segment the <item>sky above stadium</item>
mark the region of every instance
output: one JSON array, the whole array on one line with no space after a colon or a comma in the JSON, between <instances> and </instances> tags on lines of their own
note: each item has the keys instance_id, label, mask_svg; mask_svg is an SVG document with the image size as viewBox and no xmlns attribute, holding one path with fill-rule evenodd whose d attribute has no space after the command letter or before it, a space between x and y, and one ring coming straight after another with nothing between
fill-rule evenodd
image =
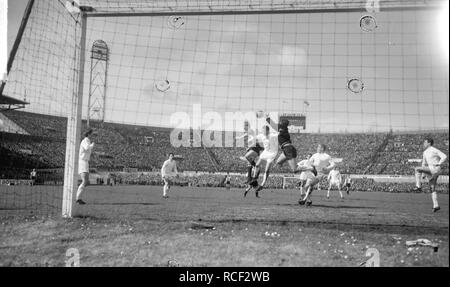
<instances>
[{"instance_id":1,"label":"sky above stadium","mask_svg":"<svg viewBox=\"0 0 450 287\"><path fill-rule=\"evenodd\" d=\"M170 117L175 113L188 113L192 125L194 103L201 106L200 118L208 112L216 112L223 116L226 112L263 110L281 113L304 113L307 117L307 132L357 132L361 131L410 130L448 128L448 62L438 33L440 11L409 11L405 12L382 12L375 15L378 26L374 32L363 32L358 24L364 13L281 14L267 15L198 16L183 17L181 28L174 28L168 17L104 19L97 18L88 20L88 51L95 40L104 40L111 49L105 110L105 121L142 125L170 126ZM55 89L41 84L50 78L56 78L61 69L47 63L45 74L22 67L22 73L33 71L33 81L39 82L39 88L11 88L11 95L21 98L21 90L27 89L27 98L30 102L29 111L61 115L67 113L69 100L63 97L55 97ZM9 13L8 42L12 46L27 0L9 1ZM84 93L84 116L86 116L89 88L90 60L87 56ZM363 93L353 93L346 86L353 77L365 83ZM171 87L165 92L157 91L155 83L168 79ZM33 44L33 35L40 32L38 27L34 32L25 33L24 42ZM40 24L45 14L32 17L33 21ZM52 45L67 45L62 40L52 39ZM218 122L209 128L220 129Z\"/></svg>"}]
</instances>

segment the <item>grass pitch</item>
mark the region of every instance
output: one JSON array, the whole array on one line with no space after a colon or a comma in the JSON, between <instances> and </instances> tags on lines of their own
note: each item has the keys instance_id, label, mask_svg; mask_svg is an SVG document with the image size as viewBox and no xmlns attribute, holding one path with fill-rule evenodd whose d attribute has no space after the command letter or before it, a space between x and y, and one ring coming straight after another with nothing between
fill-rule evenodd
<instances>
[{"instance_id":1,"label":"grass pitch","mask_svg":"<svg viewBox=\"0 0 450 287\"><path fill-rule=\"evenodd\" d=\"M379 252L381 266L449 266L449 231L448 194L439 196L441 211L432 214L430 194L403 194L364 192L353 192L343 200L339 199L337 191L332 192L330 200L325 198L325 190L313 193L313 207L303 207L297 204L298 190L264 190L257 199L251 191L245 199L239 189L172 187L169 199L162 199L162 187L150 186L119 186L111 187L89 186L85 194L86 205L77 207L75 218L66 220L58 218L2 218L0 228L0 266L64 266L67 259L66 252L69 248L76 248L80 252L80 266L351 266L356 267L367 260L366 251L370 248L376 248ZM406 248L405 241L425 238L440 244L437 252L427 247ZM43 201L55 187L21 187L22 192L30 192ZM0 187L0 193L7 194L10 187ZM0 207L0 212L6 213L13 211ZM19 202L17 206L27 207Z\"/></svg>"}]
</instances>

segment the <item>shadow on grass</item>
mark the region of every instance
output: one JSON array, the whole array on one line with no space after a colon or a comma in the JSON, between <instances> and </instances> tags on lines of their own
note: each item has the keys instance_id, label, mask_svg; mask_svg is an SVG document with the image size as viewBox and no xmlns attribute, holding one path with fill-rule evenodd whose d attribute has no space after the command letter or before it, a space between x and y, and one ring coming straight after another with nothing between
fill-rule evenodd
<instances>
[{"instance_id":1,"label":"shadow on grass","mask_svg":"<svg viewBox=\"0 0 450 287\"><path fill-rule=\"evenodd\" d=\"M310 208L315 208L313 207L324 208L341 209L376 209L376 207L364 206L356 206L340 205L334 206L330 205L327 205L315 204L313 202L312 206L307 207Z\"/></svg>"}]
</instances>

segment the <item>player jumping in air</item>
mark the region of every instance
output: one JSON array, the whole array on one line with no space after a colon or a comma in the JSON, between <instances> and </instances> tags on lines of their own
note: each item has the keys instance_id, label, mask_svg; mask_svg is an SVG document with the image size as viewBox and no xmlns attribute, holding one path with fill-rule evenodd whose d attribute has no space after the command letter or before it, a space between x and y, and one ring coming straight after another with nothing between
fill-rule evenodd
<instances>
[{"instance_id":1,"label":"player jumping in air","mask_svg":"<svg viewBox=\"0 0 450 287\"><path fill-rule=\"evenodd\" d=\"M308 206L312 204L312 202L310 198L312 190L313 190L314 186L318 184L323 179L327 178L329 172L334 168L335 164L332 160L331 156L326 153L327 147L325 144L319 144L317 148L317 153L314 154L309 160L312 165L317 171L317 176L311 182L307 189L308 189L306 194L303 198L299 200L299 204L302 205L306 204Z\"/></svg>"},{"instance_id":2,"label":"player jumping in air","mask_svg":"<svg viewBox=\"0 0 450 287\"><path fill-rule=\"evenodd\" d=\"M430 190L433 204L433 212L439 211L440 209L438 202L436 190L435 190L438 178L441 173L441 165L447 160L447 156L442 152L434 147L433 148L434 140L430 138L426 138L423 143L424 150L423 154L422 165L421 167L416 167L415 170L416 188L412 191L417 192L421 192L421 178L427 177L429 181Z\"/></svg>"},{"instance_id":3,"label":"player jumping in air","mask_svg":"<svg viewBox=\"0 0 450 287\"><path fill-rule=\"evenodd\" d=\"M291 170L293 174L308 170L314 171L314 168L304 167L297 167L296 159L297 155L297 150L293 145L290 136L289 129L288 129L290 122L286 119L281 119L278 125L274 123L270 117L266 114L266 121L270 126L273 129L278 131L277 135L278 145L282 152L278 158L276 164L281 167L286 161ZM260 185L256 190L258 192L262 190L263 186Z\"/></svg>"},{"instance_id":4,"label":"player jumping in air","mask_svg":"<svg viewBox=\"0 0 450 287\"><path fill-rule=\"evenodd\" d=\"M329 199L330 195L330 191L333 186L336 186L339 192L340 196L341 199L345 198L344 197L341 191L342 177L340 172L335 166L329 173L327 178L329 182L329 185L327 193L327 199Z\"/></svg>"},{"instance_id":5,"label":"player jumping in air","mask_svg":"<svg viewBox=\"0 0 450 287\"><path fill-rule=\"evenodd\" d=\"M169 197L167 193L172 183L173 177L177 176L178 172L176 162L174 159L174 154L170 153L168 159L164 162L162 167L161 169L161 173L162 179L164 183L163 190L163 198L167 198Z\"/></svg>"},{"instance_id":6,"label":"player jumping in air","mask_svg":"<svg viewBox=\"0 0 450 287\"><path fill-rule=\"evenodd\" d=\"M89 161L95 144L91 142L89 137L93 134L93 130L89 128L84 134L84 138L80 144L79 157L79 161L78 172L82 180L82 182L79 187L77 191L76 198L76 204L87 204L80 198L84 190L89 183Z\"/></svg>"}]
</instances>

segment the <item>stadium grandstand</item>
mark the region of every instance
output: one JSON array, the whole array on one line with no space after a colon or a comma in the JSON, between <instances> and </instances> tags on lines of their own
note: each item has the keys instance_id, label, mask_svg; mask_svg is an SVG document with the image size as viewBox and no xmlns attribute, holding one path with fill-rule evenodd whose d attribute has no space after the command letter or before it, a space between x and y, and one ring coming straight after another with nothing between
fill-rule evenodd
<instances>
[{"instance_id":1,"label":"stadium grandstand","mask_svg":"<svg viewBox=\"0 0 450 287\"><path fill-rule=\"evenodd\" d=\"M183 160L180 165L182 170L196 172L208 172L212 171L240 173L245 167L238 157L245 153L245 148L215 148L206 147L190 148L186 147L174 148L170 145L170 129L110 123L93 124L98 136L98 140L91 167L104 172L121 171L125 169L136 169L140 171L154 171L159 169L167 154L173 152L182 156ZM314 153L316 143L327 143L330 155L339 160L338 166L344 174L399 175L412 176L414 171L413 167L421 160L421 143L424 138L431 137L436 140L436 147L448 154L449 148L448 130L431 132L389 133L331 133L317 134L309 133L293 135L293 141L299 153L299 158L303 158L308 154ZM12 167L24 170L13 177L19 179L33 168L46 169L59 169L64 168L67 119L60 117L17 111L1 112L3 120L1 128L2 170L2 178L7 179L7 172ZM448 164L443 168L448 175ZM274 172L286 172L286 169L278 170ZM7 132L13 129L17 132ZM82 121L85 129L86 122Z\"/></svg>"}]
</instances>

